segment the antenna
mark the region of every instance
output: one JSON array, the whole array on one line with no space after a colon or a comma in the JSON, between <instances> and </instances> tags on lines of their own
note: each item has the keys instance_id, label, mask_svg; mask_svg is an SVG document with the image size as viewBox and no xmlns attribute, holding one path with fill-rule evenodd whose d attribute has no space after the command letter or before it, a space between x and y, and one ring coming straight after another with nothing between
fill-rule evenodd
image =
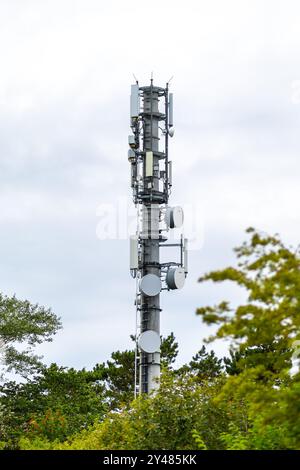
<instances>
[{"instance_id":1,"label":"antenna","mask_svg":"<svg viewBox=\"0 0 300 470\"><path fill-rule=\"evenodd\" d=\"M187 273L187 241L182 234L179 242L168 243L168 232L181 227L183 223L183 209L179 206L171 207L168 203L172 185L172 163L169 159L169 151L168 140L174 134L173 123L173 94L169 93L168 88L169 81L164 88L153 85L153 72L151 72L151 85L140 87L137 80L135 84L131 86L130 109L130 121L131 133L128 139L129 147L128 160L131 166L131 177L130 182L133 193L133 201L137 209L137 231L130 239L130 272L136 283L136 332L135 377L134 394L141 393L151 393L159 388L160 368L160 318L162 310L160 304L160 295L163 290L174 291L183 287ZM166 263L161 262L160 252L168 247L178 247L180 262L171 261ZM164 107L164 112L160 111L159 104L162 100Z\"/></svg>"},{"instance_id":2,"label":"antenna","mask_svg":"<svg viewBox=\"0 0 300 470\"><path fill-rule=\"evenodd\" d=\"M169 80L167 82L167 86L170 85L171 80L173 79L174 75L172 75L170 79L169 77Z\"/></svg>"},{"instance_id":3,"label":"antenna","mask_svg":"<svg viewBox=\"0 0 300 470\"><path fill-rule=\"evenodd\" d=\"M169 127L172 127L173 125L173 93L169 93L169 124L168 122Z\"/></svg>"}]
</instances>

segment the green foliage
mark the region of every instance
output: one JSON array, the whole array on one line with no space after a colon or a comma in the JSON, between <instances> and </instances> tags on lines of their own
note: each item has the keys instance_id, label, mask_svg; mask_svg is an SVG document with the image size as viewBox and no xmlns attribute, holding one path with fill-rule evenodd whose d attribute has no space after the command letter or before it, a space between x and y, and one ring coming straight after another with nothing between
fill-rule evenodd
<instances>
[{"instance_id":1,"label":"green foliage","mask_svg":"<svg viewBox=\"0 0 300 470\"><path fill-rule=\"evenodd\" d=\"M228 302L223 302L214 307L200 307L197 312L206 324L215 324L219 326L215 335L212 339L221 338L231 339L233 348L243 354L239 363L240 368L262 365L266 370L274 374L274 378L290 366L291 346L292 342L300 336L300 318L299 314L300 300L300 260L298 251L293 251L284 246L278 236L270 236L258 233L252 228L248 230L251 239L235 249L238 260L238 268L231 267L209 273L199 279L200 283L208 280L215 282L232 281L246 290L248 294L247 304L239 306L235 309L231 309Z\"/></svg>"},{"instance_id":2,"label":"green foliage","mask_svg":"<svg viewBox=\"0 0 300 470\"><path fill-rule=\"evenodd\" d=\"M12 447L11 440L11 423L13 419L13 413L9 410L1 403L0 404L0 450L5 448L8 446Z\"/></svg>"},{"instance_id":3,"label":"green foliage","mask_svg":"<svg viewBox=\"0 0 300 470\"><path fill-rule=\"evenodd\" d=\"M187 365L182 366L176 373L186 373L191 374L196 377L200 381L213 380L221 375L223 368L222 359L218 359L213 351L207 352L205 346L202 347Z\"/></svg>"},{"instance_id":4,"label":"green foliage","mask_svg":"<svg viewBox=\"0 0 300 470\"><path fill-rule=\"evenodd\" d=\"M174 333L172 332L166 337L161 337L161 363L163 367L167 368L171 368L175 361L177 357L178 353L178 344L175 339Z\"/></svg>"},{"instance_id":5,"label":"green foliage","mask_svg":"<svg viewBox=\"0 0 300 470\"><path fill-rule=\"evenodd\" d=\"M106 364L103 368L103 379L105 379L106 395L110 409L118 409L131 401L134 395L134 361L135 355L134 351L129 351L127 350L122 352L118 351L111 353L111 360L108 360ZM95 368L99 368L98 364Z\"/></svg>"},{"instance_id":6,"label":"green foliage","mask_svg":"<svg viewBox=\"0 0 300 470\"><path fill-rule=\"evenodd\" d=\"M195 431L198 437L198 444L202 440L206 448L223 448L219 433L227 430L229 421L226 413L212 403L212 398L216 395L221 384L217 383L213 386L207 383L200 386L193 376L179 377L167 371L163 377L159 391L153 396L140 397L121 411L109 413L102 423L95 424L91 429L85 430L63 444L56 443L55 448L66 449L189 449L195 449ZM27 449L30 444L26 441Z\"/></svg>"},{"instance_id":7,"label":"green foliage","mask_svg":"<svg viewBox=\"0 0 300 470\"><path fill-rule=\"evenodd\" d=\"M7 410L13 411L13 416L10 420L10 434L12 439L16 439L22 434L46 437L51 440L57 439L62 440L88 426L103 416L107 408L104 401L104 388L99 381L102 377L102 371L96 370L92 371L69 369L52 364L49 368L44 367L40 373L24 383L8 382L1 387L1 401Z\"/></svg>"},{"instance_id":8,"label":"green foliage","mask_svg":"<svg viewBox=\"0 0 300 470\"><path fill-rule=\"evenodd\" d=\"M25 436L21 436L20 440L19 441L19 448L22 450L50 450L59 449L60 445L59 441L50 441L46 438L45 437L43 438L39 437L29 438Z\"/></svg>"},{"instance_id":9,"label":"green foliage","mask_svg":"<svg viewBox=\"0 0 300 470\"><path fill-rule=\"evenodd\" d=\"M242 433L238 427L233 423L229 423L229 431L227 432L221 433L221 438L225 445L227 450L245 450L249 449L249 446L248 437L246 433Z\"/></svg>"},{"instance_id":10,"label":"green foliage","mask_svg":"<svg viewBox=\"0 0 300 470\"><path fill-rule=\"evenodd\" d=\"M229 358L218 359L213 351L208 352L204 346L195 354L190 362L176 369L174 365L179 349L173 334L162 340L162 355L163 371L159 390L150 396L141 396L133 401L134 365L134 351L115 351L106 363L99 364L91 371L68 369L53 365L48 368L41 367L38 374L23 384L8 382L1 388L0 427L0 447L11 448L19 438L20 449L163 449L194 449L261 450L300 449L300 373L290 377L292 343L300 337L300 260L298 251L285 247L277 235L273 237L248 229L249 240L235 250L238 260L237 266L211 272L200 278L200 283L208 280L216 283L231 280L247 292L247 302L232 309L229 302L223 301L215 306L200 307L197 311L205 323L215 326L216 332L210 340L223 338L231 341Z\"/></svg>"},{"instance_id":11,"label":"green foliage","mask_svg":"<svg viewBox=\"0 0 300 470\"><path fill-rule=\"evenodd\" d=\"M6 438L10 443L10 447L15 446L21 435L26 436L28 442L37 439L60 442L94 423L101 421L108 410L120 410L129 405L134 395L134 351L113 352L106 364L97 364L92 371L78 370L62 367L53 364L49 367L41 366L36 374L23 383L7 382L0 387L0 401L10 414L9 423L7 418L9 434ZM164 363L169 364L174 361L177 353L177 345L173 334L162 340Z\"/></svg>"},{"instance_id":12,"label":"green foliage","mask_svg":"<svg viewBox=\"0 0 300 470\"><path fill-rule=\"evenodd\" d=\"M26 377L35 371L41 366L40 357L33 354L33 347L45 341L52 341L52 336L62 327L59 318L54 314L50 310L36 304L34 305L27 301L18 300L15 296L11 297L5 296L0 293L0 339L4 346L4 350L3 354L4 358L3 362L7 367L7 371L14 371ZM20 352L17 345L26 345L26 349Z\"/></svg>"},{"instance_id":13,"label":"green foliage","mask_svg":"<svg viewBox=\"0 0 300 470\"><path fill-rule=\"evenodd\" d=\"M29 424L28 435L32 435L35 439L35 436L39 436L46 439L51 441L56 440L63 441L67 436L67 422L65 417L60 410L53 411L48 409L43 417L38 416L31 418L28 424Z\"/></svg>"},{"instance_id":14,"label":"green foliage","mask_svg":"<svg viewBox=\"0 0 300 470\"><path fill-rule=\"evenodd\" d=\"M216 306L201 307L197 311L205 323L218 326L216 333L211 339L225 338L231 340L230 358L224 358L226 372L230 374L215 401L226 408L230 402L243 402L246 408L246 426L231 424L228 430L220 436L228 449L295 449L300 447L299 376L291 378L288 372L291 365L292 345L300 336L300 260L299 251L286 248L277 235L273 237L259 233L249 228L250 239L235 250L238 260L237 266L209 273L199 279L200 283L207 280L215 282L232 281L245 289L248 294L247 303L232 309L227 301L222 302Z\"/></svg>"},{"instance_id":15,"label":"green foliage","mask_svg":"<svg viewBox=\"0 0 300 470\"><path fill-rule=\"evenodd\" d=\"M200 450L207 450L207 447L204 442L202 438L196 429L192 431L192 436L197 446L197 449Z\"/></svg>"},{"instance_id":16,"label":"green foliage","mask_svg":"<svg viewBox=\"0 0 300 470\"><path fill-rule=\"evenodd\" d=\"M221 434L221 438L225 445L227 450L285 450L294 448L290 444L288 437L286 435L286 429L284 425L278 425L266 424L262 417L258 415L251 424L247 430L241 430L235 423L230 423L228 431Z\"/></svg>"}]
</instances>

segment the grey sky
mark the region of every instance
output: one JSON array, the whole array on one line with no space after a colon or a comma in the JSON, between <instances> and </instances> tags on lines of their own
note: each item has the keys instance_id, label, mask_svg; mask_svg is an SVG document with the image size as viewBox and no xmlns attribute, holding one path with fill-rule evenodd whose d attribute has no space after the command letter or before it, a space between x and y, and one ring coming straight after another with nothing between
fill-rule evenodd
<instances>
[{"instance_id":1,"label":"grey sky","mask_svg":"<svg viewBox=\"0 0 300 470\"><path fill-rule=\"evenodd\" d=\"M194 313L197 306L228 298L238 302L244 295L231 286L198 285L196 280L205 271L233 262L232 247L244 239L244 228L251 225L270 232L279 232L287 243L299 243L299 172L300 62L299 3L295 1L152 1L149 12L149 2L140 1L52 0L37 1L0 0L0 228L1 232L0 271L1 290L51 307L63 319L64 329L51 344L40 348L46 360L77 367L88 366L107 359L112 351L130 346L129 336L134 330L134 283L128 273L128 242L123 240L100 241L96 235L98 206L103 203L117 205L119 200L130 198L127 155L127 136L129 132L129 92L133 71L142 84L147 83L153 70L155 83L163 85L173 75L172 87L175 97L175 135L169 148L174 170L174 184L171 202L175 204L190 204L195 200L201 220L202 249L191 251L189 276L184 290L163 295L162 331L165 335L173 330L180 344L180 361L186 361L199 348L208 331ZM225 351L225 345L215 345L218 354Z\"/></svg>"}]
</instances>

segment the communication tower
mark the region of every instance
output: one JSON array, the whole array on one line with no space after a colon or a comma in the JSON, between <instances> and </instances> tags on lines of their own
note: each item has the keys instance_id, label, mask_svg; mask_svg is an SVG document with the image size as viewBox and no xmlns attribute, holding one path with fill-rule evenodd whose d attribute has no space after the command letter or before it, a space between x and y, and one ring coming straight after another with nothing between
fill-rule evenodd
<instances>
[{"instance_id":1,"label":"communication tower","mask_svg":"<svg viewBox=\"0 0 300 470\"><path fill-rule=\"evenodd\" d=\"M169 198L172 186L172 163L169 159L168 151L169 145L169 137L173 137L174 133L173 121L173 94L169 92L169 83L165 88L154 86L152 77L150 85L140 87L138 81L131 86L130 107L130 125L132 132L129 136L128 141L129 145L128 158L131 168L131 186L133 194L133 201L137 210L137 229L135 234L130 237L130 270L132 277L136 279L136 324L135 393L149 393L159 388L160 366L160 317L161 313L160 294L162 290L175 290L183 287L188 270L187 239L180 235L180 240L168 244L168 231L183 226L183 209L178 206L169 206ZM178 261L160 262L160 250L169 247L177 247L179 251Z\"/></svg>"}]
</instances>

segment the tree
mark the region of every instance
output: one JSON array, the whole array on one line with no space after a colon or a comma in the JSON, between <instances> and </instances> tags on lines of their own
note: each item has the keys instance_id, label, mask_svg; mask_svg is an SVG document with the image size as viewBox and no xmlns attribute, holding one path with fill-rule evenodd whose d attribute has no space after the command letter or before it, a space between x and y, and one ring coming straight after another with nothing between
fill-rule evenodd
<instances>
[{"instance_id":1,"label":"tree","mask_svg":"<svg viewBox=\"0 0 300 470\"><path fill-rule=\"evenodd\" d=\"M92 371L76 370L72 368L60 367L52 363L49 367L44 367L40 373L29 379L24 383L8 382L0 388L2 406L11 414L10 423L10 442L18 441L20 434L45 437L51 440L62 440L101 419L107 410L104 399L103 372L100 367Z\"/></svg>"},{"instance_id":2,"label":"tree","mask_svg":"<svg viewBox=\"0 0 300 470\"><path fill-rule=\"evenodd\" d=\"M166 337L161 337L161 364L166 368L167 368L171 369L178 355L178 344L175 339L174 333L172 332Z\"/></svg>"},{"instance_id":3,"label":"tree","mask_svg":"<svg viewBox=\"0 0 300 470\"><path fill-rule=\"evenodd\" d=\"M223 368L222 359L218 359L214 352L214 351L207 352L204 344L201 349L193 356L191 361L180 368L175 373L182 374L190 374L196 377L200 382L202 381L213 380L221 375Z\"/></svg>"},{"instance_id":4,"label":"tree","mask_svg":"<svg viewBox=\"0 0 300 470\"><path fill-rule=\"evenodd\" d=\"M209 383L204 382L200 385L194 376L179 376L169 371L165 371L162 376L160 388L154 396L142 396L133 401L130 406L116 412L110 412L102 422L96 424L91 428L83 431L62 444L56 442L52 443L47 440L39 441L26 439L22 439L20 448L27 449L39 448L66 449L108 449L112 450L121 449L163 449L196 449L195 435L199 443L200 438L207 449L216 449L225 447L221 439L221 433L228 431L229 418L226 411L212 403L221 385L221 382ZM234 415L230 418L234 421Z\"/></svg>"},{"instance_id":5,"label":"tree","mask_svg":"<svg viewBox=\"0 0 300 470\"><path fill-rule=\"evenodd\" d=\"M209 281L218 282L231 281L244 288L248 293L247 303L232 309L226 300L213 307L209 306L198 308L197 313L206 324L218 326L217 333L209 339L226 338L232 341L232 351L238 351L241 355L238 362L240 368L253 367L260 365L275 378L284 370L289 368L293 342L300 337L300 261L299 250L293 250L286 247L280 240L278 235L270 236L258 232L251 228L246 231L251 235L250 240L235 249L239 261L237 267L230 267L217 271L210 272L200 278L199 282Z\"/></svg>"},{"instance_id":6,"label":"tree","mask_svg":"<svg viewBox=\"0 0 300 470\"><path fill-rule=\"evenodd\" d=\"M56 440L62 441L83 429L102 420L106 413L111 410L119 411L129 406L134 397L134 350L113 352L110 359L106 363L98 364L90 371L61 367L53 363L48 367L41 365L37 367L34 375L28 376L26 382L9 381L0 386L0 403L6 413L5 425L7 446L10 448L18 446L19 435L24 435L31 439L47 439L51 442ZM175 359L177 352L177 345L173 333L162 341L162 356L166 364L172 363Z\"/></svg>"},{"instance_id":7,"label":"tree","mask_svg":"<svg viewBox=\"0 0 300 470\"><path fill-rule=\"evenodd\" d=\"M260 233L250 227L247 231L251 238L235 249L238 260L237 266L211 272L201 277L200 282L209 280L215 282L232 281L246 290L248 294L246 304L231 309L229 302L224 301L213 307L209 306L198 308L197 312L207 324L217 326L216 333L207 340L212 341L219 338L231 339L231 357L224 360L227 373L230 374L215 400L218 405L225 408L230 402L242 405L246 411L245 416L237 427L232 425L229 432L223 434L223 441L231 448L241 445L256 449L294 449L300 447L300 430L299 393L300 373L292 378L289 373L293 346L300 336L300 259L299 250L286 247L277 235L271 236Z\"/></svg>"},{"instance_id":8,"label":"tree","mask_svg":"<svg viewBox=\"0 0 300 470\"><path fill-rule=\"evenodd\" d=\"M106 389L105 396L108 402L110 409L118 409L131 402L134 397L134 390L135 352L132 350L128 350L124 351L116 351L111 354L111 360L108 360L105 365L103 371L103 378L105 381L105 387ZM99 365L95 367L98 369Z\"/></svg>"},{"instance_id":9,"label":"tree","mask_svg":"<svg viewBox=\"0 0 300 470\"><path fill-rule=\"evenodd\" d=\"M36 304L32 304L28 301L18 300L15 296L11 297L0 294L0 337L2 348L2 363L5 367L7 371L14 371L25 377L41 367L41 358L34 354L33 347L45 341L52 341L52 337L61 327L60 319L50 310ZM19 351L19 346L27 348Z\"/></svg>"},{"instance_id":10,"label":"tree","mask_svg":"<svg viewBox=\"0 0 300 470\"><path fill-rule=\"evenodd\" d=\"M0 450L5 449L5 446L6 448L8 442L10 442L11 438L11 423L14 417L13 418L13 413L9 410L1 403L0 404Z\"/></svg>"}]
</instances>

